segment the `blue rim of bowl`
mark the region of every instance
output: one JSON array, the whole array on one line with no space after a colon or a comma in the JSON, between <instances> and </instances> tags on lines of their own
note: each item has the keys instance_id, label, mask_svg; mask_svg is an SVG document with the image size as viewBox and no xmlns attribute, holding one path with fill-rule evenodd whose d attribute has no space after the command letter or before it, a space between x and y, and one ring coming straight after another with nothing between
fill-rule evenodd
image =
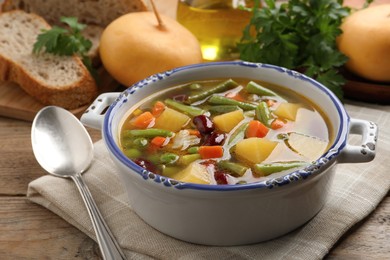
<instances>
[{"instance_id":1,"label":"blue rim of bowl","mask_svg":"<svg viewBox=\"0 0 390 260\"><path fill-rule=\"evenodd\" d=\"M304 180L311 176L317 175L322 172L323 168L330 166L334 159L342 150L346 144L347 131L350 119L339 99L327 88L320 83L298 72L273 65L261 63L256 63L240 61L229 61L225 62L213 62L196 64L176 68L162 73L156 74L138 82L120 94L118 98L110 105L105 115L103 126L103 136L110 152L123 164L147 181L152 181L167 187L173 187L179 189L208 190L211 191L225 191L254 189L267 189L284 186L293 182ZM122 103L126 103L128 96L133 94L137 91L153 82L159 81L176 73L195 68L206 67L227 66L242 66L275 70L301 80L309 82L312 86L319 89L330 98L337 110L340 121L340 127L333 144L324 155L307 167L290 173L283 176L246 184L232 185L221 185L199 184L182 182L150 172L136 164L125 156L114 140L112 130L112 120L116 110L120 107Z\"/></svg>"}]
</instances>

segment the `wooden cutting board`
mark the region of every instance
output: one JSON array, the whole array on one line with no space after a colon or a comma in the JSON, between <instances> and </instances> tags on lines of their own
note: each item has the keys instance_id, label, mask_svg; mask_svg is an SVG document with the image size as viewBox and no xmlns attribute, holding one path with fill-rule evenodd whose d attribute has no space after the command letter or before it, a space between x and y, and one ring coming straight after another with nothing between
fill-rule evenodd
<instances>
[{"instance_id":1,"label":"wooden cutting board","mask_svg":"<svg viewBox=\"0 0 390 260\"><path fill-rule=\"evenodd\" d=\"M2 116L24 120L29 121L33 120L37 112L45 106L29 95L21 88L17 84L9 82L0 82L0 116ZM116 91L120 91L120 84L115 81L105 70L101 69L99 72L100 76L100 80L99 93ZM70 111L79 118L89 105L85 105L76 109L70 110Z\"/></svg>"},{"instance_id":2,"label":"wooden cutting board","mask_svg":"<svg viewBox=\"0 0 390 260\"><path fill-rule=\"evenodd\" d=\"M353 74L344 69L341 72L347 81L343 88L345 98L361 101L380 104L385 105L390 105L390 84L387 82L375 82L364 79Z\"/></svg>"}]
</instances>

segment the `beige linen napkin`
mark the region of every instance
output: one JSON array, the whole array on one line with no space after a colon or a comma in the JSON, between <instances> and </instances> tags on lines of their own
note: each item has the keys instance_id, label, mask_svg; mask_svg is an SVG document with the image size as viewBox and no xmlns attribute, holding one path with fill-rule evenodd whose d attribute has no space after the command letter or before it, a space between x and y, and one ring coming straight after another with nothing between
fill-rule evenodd
<instances>
[{"instance_id":1,"label":"beige linen napkin","mask_svg":"<svg viewBox=\"0 0 390 260\"><path fill-rule=\"evenodd\" d=\"M321 259L326 255L335 243L346 231L373 211L390 189L390 179L388 167L388 160L390 156L390 107L355 103L350 102L346 107L351 117L373 121L379 125L379 136L376 159L372 162L363 164L339 164L326 206L311 221L291 233L274 240L252 245L228 247L216 247L197 245L180 241L160 233L146 224L138 217L127 203L127 196L121 186L115 167L110 160L106 149L102 141L98 141L95 145L95 155L93 164L84 177L107 223L125 251L128 259L146 259L150 258L165 259L255 259ZM85 207L74 183L70 180L53 177L47 175L31 182L28 187L28 196L30 200L43 206L54 212L92 238L96 240L94 232ZM352 136L350 143L358 143L360 136Z\"/></svg>"}]
</instances>

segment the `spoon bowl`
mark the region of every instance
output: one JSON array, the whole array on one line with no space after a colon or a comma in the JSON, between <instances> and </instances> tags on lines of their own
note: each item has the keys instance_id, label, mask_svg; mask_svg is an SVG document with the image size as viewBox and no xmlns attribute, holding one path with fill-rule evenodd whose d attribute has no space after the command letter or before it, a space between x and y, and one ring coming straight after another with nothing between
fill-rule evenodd
<instances>
[{"instance_id":1,"label":"spoon bowl","mask_svg":"<svg viewBox=\"0 0 390 260\"><path fill-rule=\"evenodd\" d=\"M33 152L39 164L49 173L58 177L70 178L75 182L83 200L86 206L94 228L103 258L106 259L125 259L124 255L98 209L87 186L81 176L89 167L93 158L93 143L85 128L75 116L68 111L62 108L54 106L47 106L38 112L33 122L32 126L31 137Z\"/></svg>"},{"instance_id":2,"label":"spoon bowl","mask_svg":"<svg viewBox=\"0 0 390 260\"><path fill-rule=\"evenodd\" d=\"M50 106L40 110L34 121L32 129L32 143L34 155L41 166L48 172L58 177L71 177L77 173L82 173L86 171L90 165L93 158L93 144L91 139L86 130L74 116L66 110Z\"/></svg>"}]
</instances>

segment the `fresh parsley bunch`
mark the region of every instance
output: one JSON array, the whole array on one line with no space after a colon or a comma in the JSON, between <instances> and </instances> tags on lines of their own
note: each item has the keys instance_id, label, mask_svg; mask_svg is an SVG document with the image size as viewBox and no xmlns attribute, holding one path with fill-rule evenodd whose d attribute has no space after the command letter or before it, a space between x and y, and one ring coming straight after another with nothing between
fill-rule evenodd
<instances>
[{"instance_id":1,"label":"fresh parsley bunch","mask_svg":"<svg viewBox=\"0 0 390 260\"><path fill-rule=\"evenodd\" d=\"M35 43L33 47L33 53L39 53L43 51L57 55L66 56L71 56L75 54L79 56L92 75L96 78L96 72L92 66L92 62L90 58L87 54L92 46L92 42L84 37L81 32L86 26L86 25L78 23L78 19L75 17L61 17L60 21L68 26L68 29L62 27L54 26L48 30L43 30L41 34L39 34Z\"/></svg>"},{"instance_id":2,"label":"fresh parsley bunch","mask_svg":"<svg viewBox=\"0 0 390 260\"><path fill-rule=\"evenodd\" d=\"M247 61L267 63L297 70L315 79L325 85L331 90L340 98L344 95L341 86L345 83L345 79L339 73L339 68L347 62L348 58L338 50L336 43L336 38L342 33L340 26L344 18L350 14L350 8L342 6L343 0L289 0L288 2L277 5L274 0L264 0L266 6L259 8L259 0L255 0L255 5L253 9L253 15L249 24L244 30L242 39L238 45L241 59Z\"/></svg>"}]
</instances>

